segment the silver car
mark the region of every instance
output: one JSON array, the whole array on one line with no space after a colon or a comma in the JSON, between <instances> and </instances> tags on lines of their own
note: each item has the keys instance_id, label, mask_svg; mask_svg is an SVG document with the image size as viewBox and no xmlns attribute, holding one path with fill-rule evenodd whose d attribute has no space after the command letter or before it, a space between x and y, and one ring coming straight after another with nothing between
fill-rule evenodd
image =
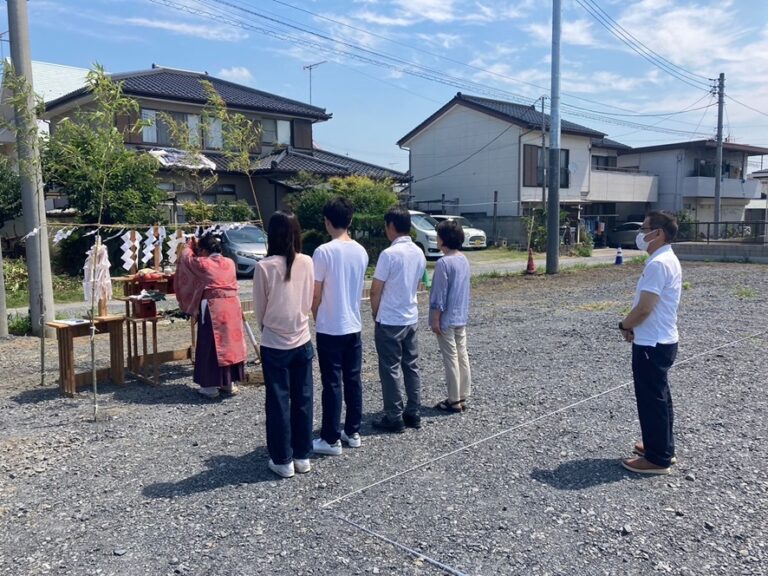
<instances>
[{"instance_id":1,"label":"silver car","mask_svg":"<svg viewBox=\"0 0 768 576\"><path fill-rule=\"evenodd\" d=\"M472 227L471 222L464 217L460 216L446 215L432 215L432 218L440 222L447 220L453 220L460 224L464 232L465 238L461 249L481 249L487 247L487 239L486 234L483 230Z\"/></svg>"},{"instance_id":2,"label":"silver car","mask_svg":"<svg viewBox=\"0 0 768 576\"><path fill-rule=\"evenodd\" d=\"M256 226L248 225L238 229L229 229L223 233L221 241L223 254L234 261L238 277L252 276L257 262L265 257L267 252L267 238L262 229Z\"/></svg>"},{"instance_id":3,"label":"silver car","mask_svg":"<svg viewBox=\"0 0 768 576\"><path fill-rule=\"evenodd\" d=\"M608 232L607 237L607 242L609 247L626 247L632 248L636 247L635 240L639 230L642 226L642 222L626 222L621 224L620 224Z\"/></svg>"}]
</instances>

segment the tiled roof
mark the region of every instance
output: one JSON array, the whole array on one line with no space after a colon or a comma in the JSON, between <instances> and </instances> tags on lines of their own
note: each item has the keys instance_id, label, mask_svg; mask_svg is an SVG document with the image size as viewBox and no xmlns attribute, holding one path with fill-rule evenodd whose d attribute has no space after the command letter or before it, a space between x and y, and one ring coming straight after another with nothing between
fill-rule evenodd
<instances>
[{"instance_id":1,"label":"tiled roof","mask_svg":"<svg viewBox=\"0 0 768 576\"><path fill-rule=\"evenodd\" d=\"M296 173L303 171L325 176L345 176L354 175L367 176L374 179L382 179L387 178L401 182L409 180L407 175L403 173L334 153L317 149L310 151L299 151L292 148L288 148L260 159L256 173Z\"/></svg>"},{"instance_id":2,"label":"tiled roof","mask_svg":"<svg viewBox=\"0 0 768 576\"><path fill-rule=\"evenodd\" d=\"M263 157L255 159L253 165L253 174L263 176L276 176L294 175L303 171L327 177L356 175L367 176L373 179L391 179L398 182L405 182L410 179L407 174L323 150L299 151L292 148L286 148ZM214 163L218 172L231 172L228 161L222 153L205 152L204 157ZM159 147L142 146L131 146L138 150L157 150Z\"/></svg>"},{"instance_id":3,"label":"tiled roof","mask_svg":"<svg viewBox=\"0 0 768 576\"><path fill-rule=\"evenodd\" d=\"M479 97L465 95L459 92L453 99L398 141L398 145L402 145L439 117L454 105L463 105L499 118L522 126L528 129L540 129L542 122L542 114L531 105L525 105ZM606 136L602 132L561 119L561 132L600 138ZM545 113L544 118L547 128L551 123L550 116Z\"/></svg>"},{"instance_id":4,"label":"tiled roof","mask_svg":"<svg viewBox=\"0 0 768 576\"><path fill-rule=\"evenodd\" d=\"M241 109L300 117L315 120L327 120L332 117L324 109L210 76L205 73L199 73L157 67L149 70L111 75L112 79L123 82L123 89L125 94L137 97L149 97L180 101L203 105L208 101L201 81L206 80L210 82L228 106ZM83 95L87 93L87 88L82 88L48 103L49 110Z\"/></svg>"},{"instance_id":5,"label":"tiled roof","mask_svg":"<svg viewBox=\"0 0 768 576\"><path fill-rule=\"evenodd\" d=\"M617 150L630 150L631 147L614 140L608 138L602 137L604 138L593 138L591 143L593 147Z\"/></svg>"}]
</instances>

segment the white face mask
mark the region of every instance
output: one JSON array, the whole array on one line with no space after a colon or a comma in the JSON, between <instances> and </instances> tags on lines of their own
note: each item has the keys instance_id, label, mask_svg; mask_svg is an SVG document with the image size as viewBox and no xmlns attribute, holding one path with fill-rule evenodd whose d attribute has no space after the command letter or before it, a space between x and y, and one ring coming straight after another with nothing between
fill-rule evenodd
<instances>
[{"instance_id":1,"label":"white face mask","mask_svg":"<svg viewBox=\"0 0 768 576\"><path fill-rule=\"evenodd\" d=\"M636 245L639 250L646 251L651 243L645 240L645 236L651 232L647 232L639 231L636 237Z\"/></svg>"}]
</instances>

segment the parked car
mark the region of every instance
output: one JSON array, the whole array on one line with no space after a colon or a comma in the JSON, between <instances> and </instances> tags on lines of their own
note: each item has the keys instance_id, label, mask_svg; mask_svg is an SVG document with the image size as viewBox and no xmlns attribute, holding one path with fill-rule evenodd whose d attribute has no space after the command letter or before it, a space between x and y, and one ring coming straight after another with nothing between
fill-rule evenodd
<instances>
[{"instance_id":1,"label":"parked car","mask_svg":"<svg viewBox=\"0 0 768 576\"><path fill-rule=\"evenodd\" d=\"M635 240L639 230L642 226L642 222L624 222L626 223L620 224L608 232L607 239L608 246L613 248L618 246L631 248L636 246Z\"/></svg>"},{"instance_id":2,"label":"parked car","mask_svg":"<svg viewBox=\"0 0 768 576\"><path fill-rule=\"evenodd\" d=\"M481 249L487 247L487 239L486 234L483 230L472 227L471 222L464 217L460 216L446 215L432 215L432 217L439 222L446 220L453 220L461 225L465 235L464 241L462 245L462 249L473 249L471 248Z\"/></svg>"},{"instance_id":3,"label":"parked car","mask_svg":"<svg viewBox=\"0 0 768 576\"><path fill-rule=\"evenodd\" d=\"M222 236L221 241L223 255L233 260L235 264L238 277L252 276L257 262L266 257L267 249L267 237L261 228L251 225L247 225L241 228L225 230Z\"/></svg>"},{"instance_id":4,"label":"parked car","mask_svg":"<svg viewBox=\"0 0 768 576\"><path fill-rule=\"evenodd\" d=\"M412 229L415 233L415 243L423 250L426 257L436 259L442 256L442 253L437 246L437 234L435 228L438 223L434 218L422 212L410 210Z\"/></svg>"}]
</instances>

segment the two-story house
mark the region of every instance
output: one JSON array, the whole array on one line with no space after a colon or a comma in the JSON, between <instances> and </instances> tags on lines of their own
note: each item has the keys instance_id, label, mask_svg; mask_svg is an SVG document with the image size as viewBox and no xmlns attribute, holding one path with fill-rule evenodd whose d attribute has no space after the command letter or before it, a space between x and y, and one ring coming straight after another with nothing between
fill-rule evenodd
<instances>
[{"instance_id":1,"label":"two-story house","mask_svg":"<svg viewBox=\"0 0 768 576\"><path fill-rule=\"evenodd\" d=\"M261 126L262 136L260 147L252 151L253 162L250 174L264 219L283 207L284 196L292 190L290 182L301 170L325 177L359 175L403 181L407 178L402 173L315 148L313 144L313 124L331 119L331 115L321 108L200 73L161 67L153 65L152 69L111 75L112 80L121 82L124 94L137 100L140 107L140 117L150 122L138 134L124 129L139 116L118 119L118 127L124 130L126 146L150 152L161 160L161 188L167 190L170 199L179 202L195 199L195 191L185 188L173 152L174 144L171 131L164 122L161 112L170 115L176 123L186 123L201 149L200 168L218 174L217 184L203 195L203 200L213 203L224 201L243 200L253 204L253 195L246 175L231 170L222 150L222 127L220 121L212 119L204 121L202 112L208 100L202 81L209 81L224 101L229 111L243 114ZM74 108L87 106L93 97L88 88L83 87L46 103L46 115L54 131L57 121L69 115Z\"/></svg>"},{"instance_id":2,"label":"two-story house","mask_svg":"<svg viewBox=\"0 0 768 576\"><path fill-rule=\"evenodd\" d=\"M618 166L627 169L635 169L658 174L659 184L657 208L675 212L686 211L698 222L713 222L716 172L716 140L698 140L694 141L636 148L619 151ZM725 142L723 146L723 158L721 180L721 203L720 222L743 221L745 214L745 208L751 200L760 198L760 183L756 180L747 178L746 171L748 157L768 154L768 148Z\"/></svg>"},{"instance_id":3,"label":"two-story house","mask_svg":"<svg viewBox=\"0 0 768 576\"><path fill-rule=\"evenodd\" d=\"M429 210L450 202L452 210L471 217L475 223L489 232L493 230L492 215L496 214L496 234L522 243L525 237L520 218L542 205L547 193L545 185L545 164L548 152L550 118L533 107L458 93L455 97L398 141L399 146L409 151L412 199L415 206ZM604 133L564 120L561 124L560 197L562 208L572 214L573 222L589 214L588 225L598 218L614 221L624 215L643 213L656 198L656 177L633 170L620 169L617 160L622 144L606 139Z\"/></svg>"}]
</instances>

